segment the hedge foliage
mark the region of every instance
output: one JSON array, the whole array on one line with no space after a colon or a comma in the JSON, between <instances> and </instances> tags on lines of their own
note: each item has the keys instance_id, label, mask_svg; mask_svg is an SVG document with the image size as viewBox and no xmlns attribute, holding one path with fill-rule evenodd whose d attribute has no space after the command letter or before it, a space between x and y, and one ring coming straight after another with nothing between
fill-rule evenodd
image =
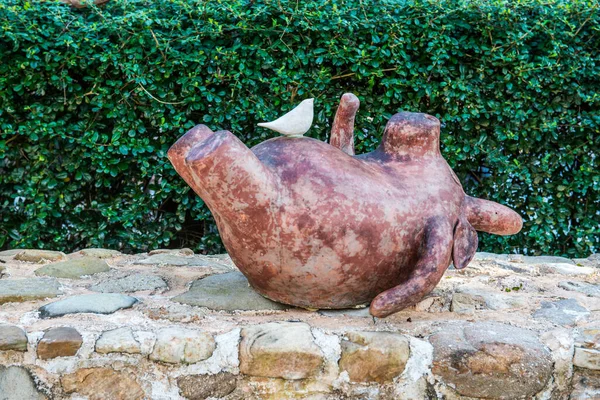
<instances>
[{"instance_id":1,"label":"hedge foliage","mask_svg":"<svg viewBox=\"0 0 600 400\"><path fill-rule=\"evenodd\" d=\"M70 250L91 246L136 251L159 247L190 246L210 253L221 247L211 214L167 162L166 151L177 138L197 123L232 131L250 146L275 135L255 123L275 118L305 98L315 97L316 117L310 136L326 140L340 95L350 90L362 100L357 122L357 152L374 150L389 116L400 110L420 111L438 116L443 122L442 152L463 181L467 193L513 206L526 220L522 233L509 238L481 234L480 250L583 256L600 249L600 179L599 175L600 123L600 16L598 2L577 0L327 0L311 1L281 0L112 0L105 6L76 10L56 1L1 0L0 11L0 248L31 247Z\"/></svg>"}]
</instances>

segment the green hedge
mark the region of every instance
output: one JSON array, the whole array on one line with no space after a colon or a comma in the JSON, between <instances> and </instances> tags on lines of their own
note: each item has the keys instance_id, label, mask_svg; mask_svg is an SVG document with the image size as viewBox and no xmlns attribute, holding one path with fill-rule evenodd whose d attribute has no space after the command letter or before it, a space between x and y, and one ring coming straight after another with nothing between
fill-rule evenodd
<instances>
[{"instance_id":1,"label":"green hedge","mask_svg":"<svg viewBox=\"0 0 600 400\"><path fill-rule=\"evenodd\" d=\"M374 150L389 116L399 110L421 111L438 116L443 122L442 152L463 181L467 193L505 203L519 211L527 221L521 234L506 238L482 234L479 250L583 256L600 248L599 150L600 146L600 15L597 1L439 0L413 1L179 0L112 0L105 6L77 10L53 1L1 0L0 11L0 248L31 247L70 250L91 246L136 251L159 247L189 246L208 252L221 250L217 231L206 207L186 186L167 161L166 150L179 136L197 123L232 131L251 147L275 134L256 127L256 122L273 119L306 97L315 97L316 118L309 135L326 140L340 95L348 91L358 94L362 104L357 119L357 152Z\"/></svg>"}]
</instances>

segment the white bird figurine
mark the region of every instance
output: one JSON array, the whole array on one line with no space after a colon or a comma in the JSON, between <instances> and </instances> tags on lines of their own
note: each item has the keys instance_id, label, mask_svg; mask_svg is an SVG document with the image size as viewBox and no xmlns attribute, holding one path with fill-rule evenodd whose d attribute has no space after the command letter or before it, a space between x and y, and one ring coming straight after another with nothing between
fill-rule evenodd
<instances>
[{"instance_id":1,"label":"white bird figurine","mask_svg":"<svg viewBox=\"0 0 600 400\"><path fill-rule=\"evenodd\" d=\"M302 101L298 106L279 118L271 122L258 123L258 126L267 128L275 131L287 136L296 137L300 137L309 130L312 124L314 115L314 98L310 98Z\"/></svg>"}]
</instances>

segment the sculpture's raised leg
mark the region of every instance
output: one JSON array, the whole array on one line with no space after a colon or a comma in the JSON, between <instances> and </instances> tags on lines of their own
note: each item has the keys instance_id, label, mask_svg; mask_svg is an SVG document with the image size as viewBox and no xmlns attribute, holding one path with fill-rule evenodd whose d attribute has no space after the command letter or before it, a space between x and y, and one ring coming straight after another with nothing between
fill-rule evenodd
<instances>
[{"instance_id":1,"label":"sculpture's raised leg","mask_svg":"<svg viewBox=\"0 0 600 400\"><path fill-rule=\"evenodd\" d=\"M340 149L350 155L354 155L354 124L355 116L360 104L359 100L354 94L346 93L341 98L334 120L331 132L330 141L330 145Z\"/></svg>"},{"instance_id":2,"label":"sculpture's raised leg","mask_svg":"<svg viewBox=\"0 0 600 400\"><path fill-rule=\"evenodd\" d=\"M491 201L465 196L465 213L469 222L476 230L499 235L510 235L518 233L521 229L523 224L522 218L514 211L507 207Z\"/></svg>"},{"instance_id":3,"label":"sculpture's raised leg","mask_svg":"<svg viewBox=\"0 0 600 400\"><path fill-rule=\"evenodd\" d=\"M449 265L452 254L453 234L452 227L447 218L439 216L428 219L422 244L419 250L419 258L415 267L408 280L397 286L383 292L376 296L370 306L370 312L373 316L382 318L412 305L435 287L442 277Z\"/></svg>"}]
</instances>

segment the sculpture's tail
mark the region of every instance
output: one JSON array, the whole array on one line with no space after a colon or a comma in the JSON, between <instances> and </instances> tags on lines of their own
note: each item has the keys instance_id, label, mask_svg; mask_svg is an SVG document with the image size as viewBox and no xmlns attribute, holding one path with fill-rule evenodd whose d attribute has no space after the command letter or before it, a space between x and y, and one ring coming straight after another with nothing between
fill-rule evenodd
<instances>
[{"instance_id":1,"label":"sculpture's tail","mask_svg":"<svg viewBox=\"0 0 600 400\"><path fill-rule=\"evenodd\" d=\"M476 230L499 235L510 235L518 233L521 229L523 224L522 218L514 211L507 207L491 201L465 196L465 209L467 220Z\"/></svg>"}]
</instances>

